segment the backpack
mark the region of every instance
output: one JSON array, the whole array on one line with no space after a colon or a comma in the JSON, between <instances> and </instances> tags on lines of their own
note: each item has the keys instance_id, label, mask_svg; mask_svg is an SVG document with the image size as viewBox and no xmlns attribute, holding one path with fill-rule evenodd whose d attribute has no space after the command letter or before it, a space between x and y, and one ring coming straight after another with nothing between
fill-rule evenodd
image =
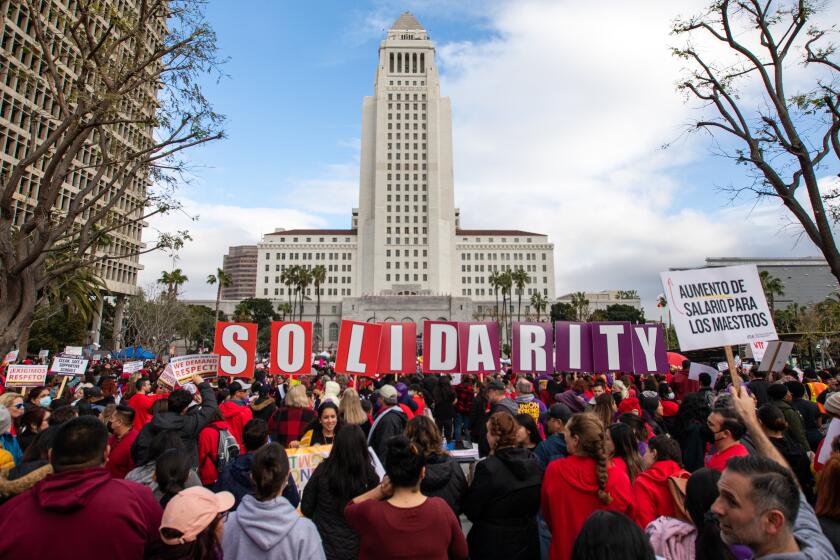
<instances>
[{"instance_id":1,"label":"backpack","mask_svg":"<svg viewBox=\"0 0 840 560\"><path fill-rule=\"evenodd\" d=\"M686 487L690 473L684 470L679 471L672 476L668 477L667 482L668 487L674 506L674 516L678 519L691 523L693 522L685 507Z\"/></svg>"},{"instance_id":2,"label":"backpack","mask_svg":"<svg viewBox=\"0 0 840 560\"><path fill-rule=\"evenodd\" d=\"M219 474L240 455L240 447L236 439L228 430L219 428L215 426L210 426L219 433L219 438L216 465Z\"/></svg>"}]
</instances>

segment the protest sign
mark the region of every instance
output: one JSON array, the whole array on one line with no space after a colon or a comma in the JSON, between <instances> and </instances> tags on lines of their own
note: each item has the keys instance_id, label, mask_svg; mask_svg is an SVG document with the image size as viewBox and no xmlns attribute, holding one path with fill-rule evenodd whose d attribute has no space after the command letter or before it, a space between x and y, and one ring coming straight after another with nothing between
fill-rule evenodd
<instances>
[{"instance_id":1,"label":"protest sign","mask_svg":"<svg viewBox=\"0 0 840 560\"><path fill-rule=\"evenodd\" d=\"M376 374L379 363L379 350L382 326L378 324L342 320L340 328L338 347L335 369L336 373L344 374L372 376Z\"/></svg>"},{"instance_id":2,"label":"protest sign","mask_svg":"<svg viewBox=\"0 0 840 560\"><path fill-rule=\"evenodd\" d=\"M669 371L665 341L665 333L663 324L638 324L631 327L632 335L631 339L632 343L633 369L636 374L646 374L663 373Z\"/></svg>"},{"instance_id":3,"label":"protest sign","mask_svg":"<svg viewBox=\"0 0 840 560\"><path fill-rule=\"evenodd\" d=\"M172 357L167 365L173 377L178 384L183 384L189 381L193 375L198 374L204 376L214 376L218 370L218 366L219 356L215 354L194 354L184 356Z\"/></svg>"},{"instance_id":4,"label":"protest sign","mask_svg":"<svg viewBox=\"0 0 840 560\"><path fill-rule=\"evenodd\" d=\"M44 349L40 350L38 355L39 359L46 359L49 355L49 350L47 349Z\"/></svg>"},{"instance_id":5,"label":"protest sign","mask_svg":"<svg viewBox=\"0 0 840 560\"><path fill-rule=\"evenodd\" d=\"M171 389L175 387L178 383L173 373L171 366L167 365L157 380L157 384L165 386Z\"/></svg>"},{"instance_id":6,"label":"protest sign","mask_svg":"<svg viewBox=\"0 0 840 560\"><path fill-rule=\"evenodd\" d=\"M3 363L9 364L14 363L17 359L19 354L19 350L13 350L8 352L5 356L3 360Z\"/></svg>"},{"instance_id":7,"label":"protest sign","mask_svg":"<svg viewBox=\"0 0 840 560\"><path fill-rule=\"evenodd\" d=\"M132 374L142 369L144 364L144 361L132 361L123 363L122 372L126 374Z\"/></svg>"},{"instance_id":8,"label":"protest sign","mask_svg":"<svg viewBox=\"0 0 840 560\"><path fill-rule=\"evenodd\" d=\"M290 467L290 472L301 495L304 488L314 472L316 467L328 457L331 450L332 445L314 445L314 446L286 449Z\"/></svg>"},{"instance_id":9,"label":"protest sign","mask_svg":"<svg viewBox=\"0 0 840 560\"><path fill-rule=\"evenodd\" d=\"M739 266L663 272L661 278L670 305L672 321L677 333L681 350L686 351L749 343L753 340L772 340L778 338L755 265Z\"/></svg>"},{"instance_id":10,"label":"protest sign","mask_svg":"<svg viewBox=\"0 0 840 560\"><path fill-rule=\"evenodd\" d=\"M550 323L521 323L517 322L513 324L511 356L512 360L512 368L515 373L548 373L553 372L554 364L554 354L552 346L552 331Z\"/></svg>"},{"instance_id":11,"label":"protest sign","mask_svg":"<svg viewBox=\"0 0 840 560\"><path fill-rule=\"evenodd\" d=\"M248 377L252 376L254 369L258 327L256 323L218 322L216 326L214 353L219 356L218 367L218 375L231 376L243 376Z\"/></svg>"},{"instance_id":12,"label":"protest sign","mask_svg":"<svg viewBox=\"0 0 840 560\"><path fill-rule=\"evenodd\" d=\"M770 341L760 340L754 340L745 346L746 350L746 358L752 358L756 363L761 362L765 353L766 353L767 346Z\"/></svg>"},{"instance_id":13,"label":"protest sign","mask_svg":"<svg viewBox=\"0 0 840 560\"><path fill-rule=\"evenodd\" d=\"M585 371L589 372L593 371L592 350L592 332L591 325L587 323L560 321L555 323L555 368L560 371L577 372Z\"/></svg>"},{"instance_id":14,"label":"protest sign","mask_svg":"<svg viewBox=\"0 0 840 560\"><path fill-rule=\"evenodd\" d=\"M46 365L11 365L7 368L5 387L7 388L18 387L22 388L27 387L37 387L45 385L46 378L48 369Z\"/></svg>"},{"instance_id":15,"label":"protest sign","mask_svg":"<svg viewBox=\"0 0 840 560\"><path fill-rule=\"evenodd\" d=\"M311 322L284 322L280 321L271 323L270 359L269 372L273 375L291 375L306 374L311 373L313 358L311 354L313 331Z\"/></svg>"},{"instance_id":16,"label":"protest sign","mask_svg":"<svg viewBox=\"0 0 840 560\"><path fill-rule=\"evenodd\" d=\"M382 329L379 353L379 364L378 373L386 374L390 373L411 374L416 373L416 323L387 323L381 323Z\"/></svg>"},{"instance_id":17,"label":"protest sign","mask_svg":"<svg viewBox=\"0 0 840 560\"><path fill-rule=\"evenodd\" d=\"M84 374L87 368L88 360L80 357L72 356L56 356L50 368L51 372L59 375L76 376L80 376Z\"/></svg>"},{"instance_id":18,"label":"protest sign","mask_svg":"<svg viewBox=\"0 0 840 560\"><path fill-rule=\"evenodd\" d=\"M633 370L633 350L631 326L630 322L600 322L592 324L592 343L593 371L600 372L628 372Z\"/></svg>"},{"instance_id":19,"label":"protest sign","mask_svg":"<svg viewBox=\"0 0 840 560\"><path fill-rule=\"evenodd\" d=\"M783 369L791 353L794 346L793 342L772 341L767 344L767 348L757 371L770 372L778 372Z\"/></svg>"},{"instance_id":20,"label":"protest sign","mask_svg":"<svg viewBox=\"0 0 840 560\"><path fill-rule=\"evenodd\" d=\"M83 356L83 347L79 346L66 346L63 353L69 356Z\"/></svg>"},{"instance_id":21,"label":"protest sign","mask_svg":"<svg viewBox=\"0 0 840 560\"><path fill-rule=\"evenodd\" d=\"M458 322L432 321L425 321L423 325L423 342L422 369L423 373L442 373L451 374L459 371Z\"/></svg>"},{"instance_id":22,"label":"protest sign","mask_svg":"<svg viewBox=\"0 0 840 560\"><path fill-rule=\"evenodd\" d=\"M458 344L460 367L461 373L470 374L491 374L499 372L501 368L500 359L498 322L458 322Z\"/></svg>"},{"instance_id":23,"label":"protest sign","mask_svg":"<svg viewBox=\"0 0 840 560\"><path fill-rule=\"evenodd\" d=\"M711 387L715 386L717 379L721 374L718 366L718 369L698 363L691 362L689 370L688 379L696 381L699 381L699 375L702 373L708 373L711 378ZM721 363L726 367L726 361Z\"/></svg>"}]
</instances>

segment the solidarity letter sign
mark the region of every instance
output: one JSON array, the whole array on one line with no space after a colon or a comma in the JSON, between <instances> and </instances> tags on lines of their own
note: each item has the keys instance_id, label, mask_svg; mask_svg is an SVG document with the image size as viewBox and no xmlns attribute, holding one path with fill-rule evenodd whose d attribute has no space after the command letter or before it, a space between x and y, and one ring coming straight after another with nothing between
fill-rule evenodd
<instances>
[{"instance_id":1,"label":"solidarity letter sign","mask_svg":"<svg viewBox=\"0 0 840 560\"><path fill-rule=\"evenodd\" d=\"M516 322L513 326L512 351L511 359L512 363L512 368L515 373L550 373L554 371L554 355L552 345L552 331L550 323L520 323Z\"/></svg>"},{"instance_id":2,"label":"solidarity letter sign","mask_svg":"<svg viewBox=\"0 0 840 560\"><path fill-rule=\"evenodd\" d=\"M222 375L251 377L254 371L258 324L252 323L218 322L216 326L214 353L219 355L218 373Z\"/></svg>"},{"instance_id":3,"label":"solidarity letter sign","mask_svg":"<svg viewBox=\"0 0 840 560\"><path fill-rule=\"evenodd\" d=\"M577 372L593 372L592 343L592 324L576 322L555 322L555 366L558 371Z\"/></svg>"},{"instance_id":4,"label":"solidarity letter sign","mask_svg":"<svg viewBox=\"0 0 840 560\"><path fill-rule=\"evenodd\" d=\"M660 324L638 324L632 326L633 335L632 340L633 370L638 374L649 374L665 372L669 370L666 348L664 342L664 327Z\"/></svg>"},{"instance_id":5,"label":"solidarity letter sign","mask_svg":"<svg viewBox=\"0 0 840 560\"><path fill-rule=\"evenodd\" d=\"M379 353L379 364L378 373L386 374L391 373L407 374L416 372L416 323L380 323L382 331Z\"/></svg>"},{"instance_id":6,"label":"solidarity letter sign","mask_svg":"<svg viewBox=\"0 0 840 560\"><path fill-rule=\"evenodd\" d=\"M592 324L593 367L595 372L633 372L633 353L631 323L627 322L601 322Z\"/></svg>"},{"instance_id":7,"label":"solidarity letter sign","mask_svg":"<svg viewBox=\"0 0 840 560\"><path fill-rule=\"evenodd\" d=\"M426 321L423 326L423 373L455 373L459 371L458 335L458 322Z\"/></svg>"},{"instance_id":8,"label":"solidarity letter sign","mask_svg":"<svg viewBox=\"0 0 840 560\"><path fill-rule=\"evenodd\" d=\"M494 322L458 322L458 344L461 372L466 374L485 373L493 374L499 372L501 368L500 360L498 324Z\"/></svg>"},{"instance_id":9,"label":"solidarity letter sign","mask_svg":"<svg viewBox=\"0 0 840 560\"><path fill-rule=\"evenodd\" d=\"M289 375L306 374L311 372L310 350L312 346L312 322L272 322L271 327L270 363L269 373L273 375Z\"/></svg>"},{"instance_id":10,"label":"solidarity letter sign","mask_svg":"<svg viewBox=\"0 0 840 560\"><path fill-rule=\"evenodd\" d=\"M335 369L337 373L344 374L372 376L376 374L379 363L379 350L382 326L378 324L343 320L341 323Z\"/></svg>"}]
</instances>

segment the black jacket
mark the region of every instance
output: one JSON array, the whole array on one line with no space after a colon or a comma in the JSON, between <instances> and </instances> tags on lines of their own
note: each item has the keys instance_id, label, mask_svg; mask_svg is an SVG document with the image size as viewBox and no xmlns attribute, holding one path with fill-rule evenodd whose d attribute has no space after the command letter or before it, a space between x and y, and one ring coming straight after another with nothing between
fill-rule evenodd
<instances>
[{"instance_id":1,"label":"black jacket","mask_svg":"<svg viewBox=\"0 0 840 560\"><path fill-rule=\"evenodd\" d=\"M246 453L238 457L219 473L219 477L213 487L213 492L227 491L234 495L235 501L231 511L236 510L244 497L255 492L255 485L251 473L254 455L253 453ZM282 494L296 509L300 502L300 495L292 475L290 472L287 484Z\"/></svg>"},{"instance_id":2,"label":"black jacket","mask_svg":"<svg viewBox=\"0 0 840 560\"><path fill-rule=\"evenodd\" d=\"M462 499L467 489L466 478L460 464L450 456L444 455L433 455L427 460L425 477L421 483L421 491L425 496L442 498L450 506L457 517L460 513Z\"/></svg>"},{"instance_id":3,"label":"black jacket","mask_svg":"<svg viewBox=\"0 0 840 560\"><path fill-rule=\"evenodd\" d=\"M348 501L336 495L330 490L328 478L324 474L325 469L323 461L315 470L305 487L301 503L301 512L315 523L320 535L325 555L328 560L351 560L357 558L359 553L359 538L356 532L349 528L344 517L344 509ZM376 486L379 482L378 477L374 476L366 482L365 487L359 494L369 490Z\"/></svg>"},{"instance_id":4,"label":"black jacket","mask_svg":"<svg viewBox=\"0 0 840 560\"><path fill-rule=\"evenodd\" d=\"M462 502L462 510L473 525L467 538L471 558L515 560L540 559L540 551L536 520L540 507L541 474L537 459L529 450L520 448L505 448L477 463L473 480Z\"/></svg>"},{"instance_id":5,"label":"black jacket","mask_svg":"<svg viewBox=\"0 0 840 560\"><path fill-rule=\"evenodd\" d=\"M197 386L203 401L201 407L195 413L191 412L183 415L172 412L163 412L155 415L149 423L142 428L131 448L131 454L135 465L144 465L152 459L148 456L149 447L156 434L168 430L177 432L184 444L185 448L191 459L191 468L198 469L198 453L197 444L200 431L212 421L218 408L215 392L207 381Z\"/></svg>"},{"instance_id":6,"label":"black jacket","mask_svg":"<svg viewBox=\"0 0 840 560\"><path fill-rule=\"evenodd\" d=\"M490 405L488 413L478 419L477 423L472 424L472 428L474 440L478 442L479 454L482 457L488 456L490 449L486 437L487 432L486 428L486 424L490 416L497 412L507 412L514 416L518 413L518 406L510 399L506 397Z\"/></svg>"},{"instance_id":7,"label":"black jacket","mask_svg":"<svg viewBox=\"0 0 840 560\"><path fill-rule=\"evenodd\" d=\"M407 424L407 416L401 410L397 409L389 412L382 412L384 415L372 430L370 434L368 442L383 464L385 461L385 453L387 440L391 437L403 433Z\"/></svg>"}]
</instances>

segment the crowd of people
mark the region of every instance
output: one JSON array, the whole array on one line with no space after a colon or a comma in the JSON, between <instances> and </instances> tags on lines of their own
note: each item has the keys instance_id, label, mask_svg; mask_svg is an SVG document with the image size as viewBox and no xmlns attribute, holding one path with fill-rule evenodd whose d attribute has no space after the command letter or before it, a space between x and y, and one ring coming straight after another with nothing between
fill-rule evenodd
<instances>
[{"instance_id":1,"label":"crowd of people","mask_svg":"<svg viewBox=\"0 0 840 560\"><path fill-rule=\"evenodd\" d=\"M590 560L663 559L833 559L840 553L840 379L837 371L786 370L770 375L744 368L738 376L688 378L688 365L660 375L587 374L455 376L422 374L357 378L326 373L287 379L256 370L249 379L194 378L174 389L158 382L164 364L149 362L142 371L124 376L116 364L99 363L61 393L59 378L21 393L9 390L0 395L0 558L327 559L437 558ZM329 454L304 481L293 470L289 450L329 445ZM477 462L461 450L477 450Z\"/></svg>"}]
</instances>

